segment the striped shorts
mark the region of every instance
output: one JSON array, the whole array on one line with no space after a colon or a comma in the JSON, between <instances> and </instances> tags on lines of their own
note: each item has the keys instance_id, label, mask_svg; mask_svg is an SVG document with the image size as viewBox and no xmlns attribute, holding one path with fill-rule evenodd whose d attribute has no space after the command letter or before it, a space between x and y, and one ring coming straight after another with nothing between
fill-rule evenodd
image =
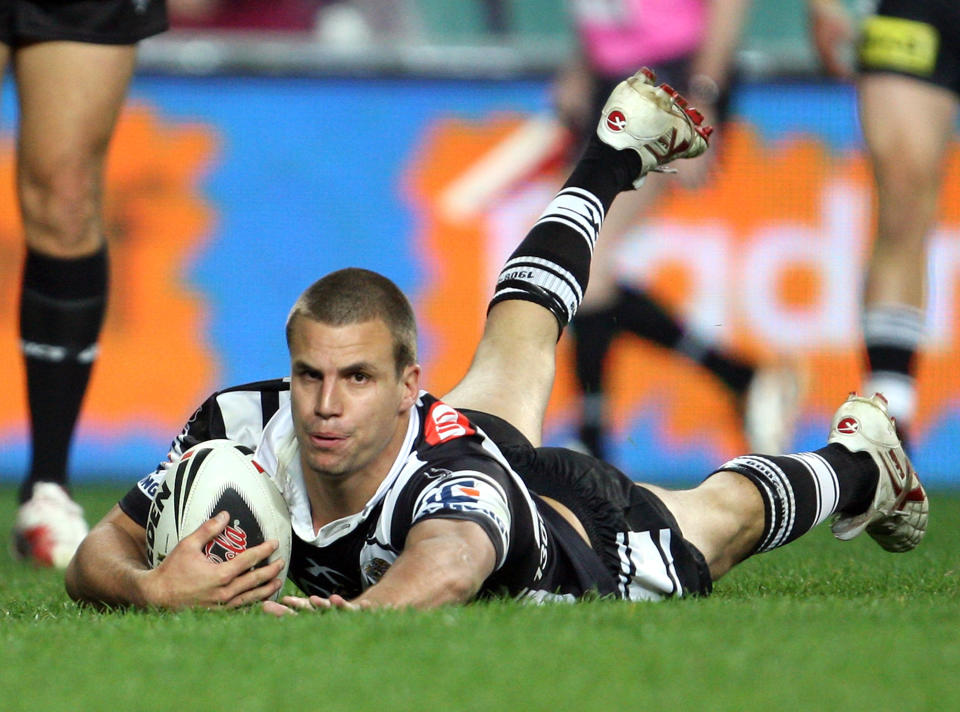
<instances>
[{"instance_id":1,"label":"striped shorts","mask_svg":"<svg viewBox=\"0 0 960 712\"><path fill-rule=\"evenodd\" d=\"M577 516L587 533L592 549L588 555L598 554L605 567L616 581L616 595L626 600L657 600L673 597L710 594L712 588L712 580L704 557L696 547L684 538L674 517L660 499L649 490L631 480L615 467L593 457L564 448L543 447L534 448L521 433L503 420L484 413L465 411L472 422L476 423L492 438L532 492L558 501L566 506Z\"/></svg>"}]
</instances>

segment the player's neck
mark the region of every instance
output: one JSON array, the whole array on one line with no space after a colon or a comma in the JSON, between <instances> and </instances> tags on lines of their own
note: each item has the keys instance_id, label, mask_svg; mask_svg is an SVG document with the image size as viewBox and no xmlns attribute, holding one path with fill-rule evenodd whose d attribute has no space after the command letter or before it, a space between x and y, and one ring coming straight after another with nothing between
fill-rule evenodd
<instances>
[{"instance_id":1,"label":"player's neck","mask_svg":"<svg viewBox=\"0 0 960 712\"><path fill-rule=\"evenodd\" d=\"M360 469L339 475L304 472L304 480L311 506L312 521L315 532L331 522L359 513L374 496L401 453L406 436L409 420L409 415L398 419L398 424L390 441L375 458Z\"/></svg>"}]
</instances>

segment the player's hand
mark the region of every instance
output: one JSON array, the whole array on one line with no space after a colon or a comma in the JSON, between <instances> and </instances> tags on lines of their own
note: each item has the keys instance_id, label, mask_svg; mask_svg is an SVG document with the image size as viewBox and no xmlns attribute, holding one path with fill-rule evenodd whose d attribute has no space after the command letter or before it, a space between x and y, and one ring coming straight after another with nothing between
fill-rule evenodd
<instances>
[{"instance_id":1,"label":"player's hand","mask_svg":"<svg viewBox=\"0 0 960 712\"><path fill-rule=\"evenodd\" d=\"M809 0L808 7L810 22L810 30L815 50L826 71L832 76L848 79L853 77L853 68L846 56L853 44L855 36L852 20L842 5L835 0Z\"/></svg>"},{"instance_id":2,"label":"player's hand","mask_svg":"<svg viewBox=\"0 0 960 712\"><path fill-rule=\"evenodd\" d=\"M252 548L223 563L213 563L203 554L206 546L224 531L230 516L225 512L220 512L178 543L157 567L144 575L145 597L150 605L171 609L194 607L226 607L233 608L265 599L277 592L284 583L279 577L285 562L278 560L255 569L255 565L269 557L279 546L277 540L270 540Z\"/></svg>"},{"instance_id":3,"label":"player's hand","mask_svg":"<svg viewBox=\"0 0 960 712\"><path fill-rule=\"evenodd\" d=\"M324 611L334 609L353 611L365 610L373 607L366 601L350 601L339 595L335 594L327 598L314 595L309 597L285 596L279 602L269 601L264 601L262 607L264 612L280 617L291 615L295 615L300 611Z\"/></svg>"}]
</instances>

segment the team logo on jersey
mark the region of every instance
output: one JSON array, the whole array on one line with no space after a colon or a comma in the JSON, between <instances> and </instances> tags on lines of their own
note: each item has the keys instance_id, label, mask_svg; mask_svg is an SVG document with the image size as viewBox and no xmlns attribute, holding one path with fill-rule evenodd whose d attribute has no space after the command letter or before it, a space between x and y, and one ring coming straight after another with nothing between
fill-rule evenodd
<instances>
[{"instance_id":1,"label":"team logo on jersey","mask_svg":"<svg viewBox=\"0 0 960 712\"><path fill-rule=\"evenodd\" d=\"M606 119L606 127L612 132L621 132L625 130L626 124L626 119L624 114L619 110L613 110L608 115Z\"/></svg>"},{"instance_id":2,"label":"team logo on jersey","mask_svg":"<svg viewBox=\"0 0 960 712\"><path fill-rule=\"evenodd\" d=\"M376 557L363 567L363 574L365 578L371 585L379 581L389 568L391 564L382 558Z\"/></svg>"},{"instance_id":3,"label":"team logo on jersey","mask_svg":"<svg viewBox=\"0 0 960 712\"><path fill-rule=\"evenodd\" d=\"M346 590L350 583L349 579L341 572L333 568L324 565L311 558L307 558L304 571L310 578L304 583L309 583L311 589L310 593L327 596L333 592Z\"/></svg>"},{"instance_id":4,"label":"team logo on jersey","mask_svg":"<svg viewBox=\"0 0 960 712\"><path fill-rule=\"evenodd\" d=\"M424 471L424 476L430 479L444 479L452 476L453 472L447 468L439 467L431 467Z\"/></svg>"},{"instance_id":5,"label":"team logo on jersey","mask_svg":"<svg viewBox=\"0 0 960 712\"><path fill-rule=\"evenodd\" d=\"M467 419L460 413L448 405L438 401L431 406L427 416L425 428L425 438L428 444L435 446L441 443L452 439L475 434L475 430Z\"/></svg>"},{"instance_id":6,"label":"team logo on jersey","mask_svg":"<svg viewBox=\"0 0 960 712\"><path fill-rule=\"evenodd\" d=\"M852 417L848 416L839 421L836 427L837 431L844 434L854 434L859 430L860 426L858 421Z\"/></svg>"}]
</instances>

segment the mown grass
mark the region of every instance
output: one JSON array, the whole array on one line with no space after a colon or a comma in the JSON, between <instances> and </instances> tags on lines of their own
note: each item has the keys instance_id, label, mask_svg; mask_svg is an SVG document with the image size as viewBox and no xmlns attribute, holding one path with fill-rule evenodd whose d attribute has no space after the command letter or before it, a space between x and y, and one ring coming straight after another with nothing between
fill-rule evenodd
<instances>
[{"instance_id":1,"label":"mown grass","mask_svg":"<svg viewBox=\"0 0 960 712\"><path fill-rule=\"evenodd\" d=\"M866 539L844 544L834 541L825 526L783 550L748 561L719 583L710 599L646 604L603 602L537 607L495 602L430 612L335 613L274 620L256 610L171 613L99 612L79 609L66 599L59 574L14 563L6 552L0 554L0 710L625 710L629 709L718 710L960 710L960 493L933 495L930 533L919 549L908 555L888 555ZM91 519L101 516L121 493L117 489L88 487L78 494ZM0 533L6 534L12 521L13 489L0 487Z\"/></svg>"}]
</instances>

